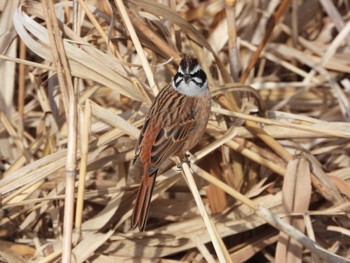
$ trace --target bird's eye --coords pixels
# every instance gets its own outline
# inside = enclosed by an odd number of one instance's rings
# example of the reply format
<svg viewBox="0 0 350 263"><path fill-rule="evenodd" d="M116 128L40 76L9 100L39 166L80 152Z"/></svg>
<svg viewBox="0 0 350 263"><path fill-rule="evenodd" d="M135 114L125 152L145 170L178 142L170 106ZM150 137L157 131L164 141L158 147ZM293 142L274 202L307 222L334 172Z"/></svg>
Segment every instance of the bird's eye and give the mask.
<svg viewBox="0 0 350 263"><path fill-rule="evenodd" d="M197 71L191 74L191 78L193 82L195 82L198 86L202 86L202 85L206 80L206 75L203 70L197 70Z"/></svg>

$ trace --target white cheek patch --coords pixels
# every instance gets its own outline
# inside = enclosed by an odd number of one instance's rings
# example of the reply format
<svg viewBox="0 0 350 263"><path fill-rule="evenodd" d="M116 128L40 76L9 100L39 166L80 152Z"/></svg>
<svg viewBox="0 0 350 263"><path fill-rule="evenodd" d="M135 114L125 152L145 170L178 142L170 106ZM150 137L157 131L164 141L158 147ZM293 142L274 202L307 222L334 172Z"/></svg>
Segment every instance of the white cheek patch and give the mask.
<svg viewBox="0 0 350 263"><path fill-rule="evenodd" d="M197 83L201 84L203 80L201 78L197 77L193 77L192 80Z"/></svg>
<svg viewBox="0 0 350 263"><path fill-rule="evenodd" d="M178 77L176 81L174 81L176 86L180 85L179 84L183 79L179 77L179 79Z"/></svg>
<svg viewBox="0 0 350 263"><path fill-rule="evenodd" d="M196 73L197 72L201 69L199 65L197 64L194 68L190 73L191 75Z"/></svg>

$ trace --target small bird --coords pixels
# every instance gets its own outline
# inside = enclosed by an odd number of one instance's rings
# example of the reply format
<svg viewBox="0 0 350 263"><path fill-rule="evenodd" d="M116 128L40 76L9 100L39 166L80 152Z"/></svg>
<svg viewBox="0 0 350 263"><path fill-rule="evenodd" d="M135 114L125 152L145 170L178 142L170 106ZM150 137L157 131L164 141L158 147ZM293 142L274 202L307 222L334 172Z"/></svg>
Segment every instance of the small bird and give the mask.
<svg viewBox="0 0 350 263"><path fill-rule="evenodd" d="M170 84L159 92L152 104L148 115L146 118L136 146L134 162L139 158L143 166L142 180L138 192L131 220L131 227L135 229L136 225L142 232L145 228L149 211L150 203L157 172L161 164L168 158L172 156L178 156L181 160L185 160L185 153L196 145L206 129L210 112L211 104L211 99L206 74L201 68L196 58L190 57L185 57L181 61L176 74Z"/></svg>

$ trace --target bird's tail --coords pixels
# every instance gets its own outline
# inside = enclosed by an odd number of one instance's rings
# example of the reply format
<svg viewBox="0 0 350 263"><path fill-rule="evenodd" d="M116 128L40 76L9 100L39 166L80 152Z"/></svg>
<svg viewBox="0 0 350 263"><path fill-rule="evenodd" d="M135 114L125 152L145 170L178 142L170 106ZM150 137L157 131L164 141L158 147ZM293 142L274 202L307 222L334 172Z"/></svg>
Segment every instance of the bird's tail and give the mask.
<svg viewBox="0 0 350 263"><path fill-rule="evenodd" d="M147 170L145 166L143 173L141 184L140 184L135 204L131 219L131 228L135 228L137 225L141 232L145 229L146 224L149 211L150 204L153 190L157 173L157 170L155 171L150 175L147 174Z"/></svg>

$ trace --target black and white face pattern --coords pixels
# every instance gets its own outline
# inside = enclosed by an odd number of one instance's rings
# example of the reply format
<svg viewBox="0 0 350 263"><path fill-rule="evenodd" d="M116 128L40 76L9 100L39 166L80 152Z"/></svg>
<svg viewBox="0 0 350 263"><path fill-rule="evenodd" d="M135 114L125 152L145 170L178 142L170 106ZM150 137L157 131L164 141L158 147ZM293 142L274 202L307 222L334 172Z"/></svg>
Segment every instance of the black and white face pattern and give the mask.
<svg viewBox="0 0 350 263"><path fill-rule="evenodd" d="M181 60L180 65L172 83L172 87L179 92L185 95L190 96L197 96L202 94L208 92L208 87L207 78L205 72L201 68L196 58L187 57Z"/></svg>

